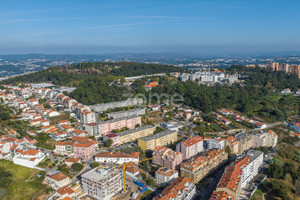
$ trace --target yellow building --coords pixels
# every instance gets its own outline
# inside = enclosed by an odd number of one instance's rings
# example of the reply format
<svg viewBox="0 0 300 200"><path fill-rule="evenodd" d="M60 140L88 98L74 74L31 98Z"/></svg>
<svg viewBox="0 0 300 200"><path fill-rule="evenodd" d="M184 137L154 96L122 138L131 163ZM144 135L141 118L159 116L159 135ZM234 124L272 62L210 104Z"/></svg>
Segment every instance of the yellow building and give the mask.
<svg viewBox="0 0 300 200"><path fill-rule="evenodd" d="M161 132L160 133L145 137L142 138L138 140L138 146L142 149L146 151L148 149L153 150L155 147L160 146L164 146L172 143L177 141L177 131L172 131L169 130Z"/></svg>
<svg viewBox="0 0 300 200"><path fill-rule="evenodd" d="M140 138L146 137L147 136L152 135L155 129L155 127L151 125L149 125L147 126L141 127L125 131L118 133L119 139L119 144L122 144L134 141Z"/></svg>

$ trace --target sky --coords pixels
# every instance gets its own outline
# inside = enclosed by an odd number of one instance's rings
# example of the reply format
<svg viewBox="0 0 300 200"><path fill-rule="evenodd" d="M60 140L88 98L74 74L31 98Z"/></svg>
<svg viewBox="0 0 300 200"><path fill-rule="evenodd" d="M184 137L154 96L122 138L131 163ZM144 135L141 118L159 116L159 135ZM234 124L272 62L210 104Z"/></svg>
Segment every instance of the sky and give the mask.
<svg viewBox="0 0 300 200"><path fill-rule="evenodd" d="M123 53L135 53L150 52L154 53L165 52L191 52L201 54L209 53L244 52L300 51L300 0L294 0L167 0L53 0L49 1L33 0L0 0L0 54L37 53L80 53L84 54Z"/></svg>

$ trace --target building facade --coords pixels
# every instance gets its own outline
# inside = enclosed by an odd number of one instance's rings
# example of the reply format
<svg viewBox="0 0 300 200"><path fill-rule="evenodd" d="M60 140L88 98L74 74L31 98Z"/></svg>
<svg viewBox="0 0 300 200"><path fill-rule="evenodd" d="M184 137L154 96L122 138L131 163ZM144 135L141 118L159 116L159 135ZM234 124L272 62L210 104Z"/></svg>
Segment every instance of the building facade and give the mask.
<svg viewBox="0 0 300 200"><path fill-rule="evenodd" d="M161 185L165 185L169 184L175 179L178 177L178 171L173 169L170 169L166 167L162 167L158 169L155 173L155 180L157 184Z"/></svg>
<svg viewBox="0 0 300 200"><path fill-rule="evenodd" d="M228 155L224 150L209 150L207 151L202 153L198 156L192 158L185 162L180 165L181 177L187 177L194 183L201 181L204 177L212 172L227 161Z"/></svg>
<svg viewBox="0 0 300 200"><path fill-rule="evenodd" d="M96 114L94 112L88 111L82 111L80 114L80 121L82 124L95 123L96 121Z"/></svg>
<svg viewBox="0 0 300 200"><path fill-rule="evenodd" d="M152 163L172 169L177 169L180 164L182 161L182 154L178 152L176 152L171 149L164 147L160 146L156 146L158 147L154 148L152 156L155 158L152 161Z"/></svg>
<svg viewBox="0 0 300 200"><path fill-rule="evenodd" d="M149 136L138 139L138 146L145 151L148 149L153 150L155 147L160 146L164 146L172 143L177 141L177 133L178 132L174 131L167 130L154 135Z"/></svg>
<svg viewBox="0 0 300 200"><path fill-rule="evenodd" d="M225 149L225 143L223 139L219 137L215 138L213 138L208 141L208 149Z"/></svg>
<svg viewBox="0 0 300 200"><path fill-rule="evenodd" d="M176 151L182 153L184 159L188 159L196 155L204 150L203 145L203 138L199 136L195 136L185 141L183 141L177 144L176 147Z"/></svg>
<svg viewBox="0 0 300 200"><path fill-rule="evenodd" d="M137 140L137 139L151 135L153 135L155 128L155 127L151 125L147 125L149 126L140 127L125 131L118 133L119 139L119 144L123 144Z"/></svg>
<svg viewBox="0 0 300 200"><path fill-rule="evenodd" d="M237 139L239 147L238 150L238 154L240 155L247 150L253 147L253 139L251 134L245 133L240 133L235 136L236 140Z"/></svg>
<svg viewBox="0 0 300 200"><path fill-rule="evenodd" d="M104 200L109 200L115 195L121 191L123 187L122 184L122 172L119 170L115 168L102 168L98 167L89 171L82 175L82 179L81 181L83 190L89 195L94 198Z"/></svg>
<svg viewBox="0 0 300 200"><path fill-rule="evenodd" d="M130 162L137 163L139 162L139 152L133 152L130 154L122 154L119 152L114 153L108 152L103 152L105 153L100 153L95 155L95 160L96 162L105 163L112 163L121 164Z"/></svg>

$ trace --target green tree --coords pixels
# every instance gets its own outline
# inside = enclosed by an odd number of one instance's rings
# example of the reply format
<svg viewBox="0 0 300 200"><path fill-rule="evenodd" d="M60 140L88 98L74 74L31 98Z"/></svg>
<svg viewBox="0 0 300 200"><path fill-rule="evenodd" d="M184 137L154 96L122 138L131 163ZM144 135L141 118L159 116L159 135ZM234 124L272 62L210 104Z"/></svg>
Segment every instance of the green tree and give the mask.
<svg viewBox="0 0 300 200"><path fill-rule="evenodd" d="M113 140L111 139L109 139L105 141L104 145L105 147L109 147L113 144Z"/></svg>
<svg viewBox="0 0 300 200"><path fill-rule="evenodd" d="M79 163L74 163L71 165L71 169L76 172L78 172L82 170L83 169L83 165Z"/></svg>
<svg viewBox="0 0 300 200"><path fill-rule="evenodd" d="M95 168L99 166L100 164L97 162L93 162L92 164L92 168Z"/></svg>
<svg viewBox="0 0 300 200"><path fill-rule="evenodd" d="M12 174L4 168L2 167L0 167L0 188L7 188L9 184L10 185L12 182Z"/></svg>
<svg viewBox="0 0 300 200"><path fill-rule="evenodd" d="M225 150L228 154L228 156L231 156L231 151L230 146L227 145L225 149Z"/></svg>

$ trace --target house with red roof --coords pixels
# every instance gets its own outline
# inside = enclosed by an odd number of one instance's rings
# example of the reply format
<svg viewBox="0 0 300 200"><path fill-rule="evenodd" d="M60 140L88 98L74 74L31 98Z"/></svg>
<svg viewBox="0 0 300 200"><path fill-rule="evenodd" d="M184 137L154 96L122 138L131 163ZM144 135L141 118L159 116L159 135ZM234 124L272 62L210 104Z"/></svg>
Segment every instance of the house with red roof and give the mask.
<svg viewBox="0 0 300 200"><path fill-rule="evenodd" d="M47 184L49 184L52 188L56 189L61 188L69 184L70 182L70 178L64 174L60 172L58 173L57 173L53 175L47 175L45 179L46 179Z"/></svg>
<svg viewBox="0 0 300 200"><path fill-rule="evenodd" d="M31 168L35 168L38 163L42 161L45 157L45 154L40 151L41 150L31 149L27 149L25 150L15 150L15 155L13 158L13 163L16 164Z"/></svg>

